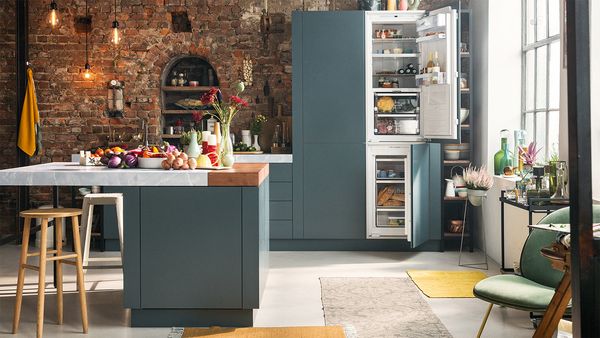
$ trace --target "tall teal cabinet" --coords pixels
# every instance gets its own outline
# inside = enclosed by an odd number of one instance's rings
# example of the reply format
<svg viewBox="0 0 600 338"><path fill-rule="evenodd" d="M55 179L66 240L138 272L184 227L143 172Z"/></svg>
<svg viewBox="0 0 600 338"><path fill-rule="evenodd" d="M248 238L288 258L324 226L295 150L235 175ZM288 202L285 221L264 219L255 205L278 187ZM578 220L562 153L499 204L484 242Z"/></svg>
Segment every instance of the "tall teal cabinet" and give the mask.
<svg viewBox="0 0 600 338"><path fill-rule="evenodd" d="M365 239L365 145L364 48L364 13L357 11L342 12L294 12L292 21L293 43L293 138L294 152L293 175L294 206L293 239Z"/></svg>

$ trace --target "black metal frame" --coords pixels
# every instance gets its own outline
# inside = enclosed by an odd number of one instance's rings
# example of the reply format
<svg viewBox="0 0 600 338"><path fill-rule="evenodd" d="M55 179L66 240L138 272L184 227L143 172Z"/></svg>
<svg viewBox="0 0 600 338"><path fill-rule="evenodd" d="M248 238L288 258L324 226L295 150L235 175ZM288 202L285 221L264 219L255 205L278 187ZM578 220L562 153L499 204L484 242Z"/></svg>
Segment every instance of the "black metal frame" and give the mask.
<svg viewBox="0 0 600 338"><path fill-rule="evenodd" d="M532 197L528 198L526 203L520 203L513 199L510 199L505 196L505 191L501 191L501 197L499 198L501 209L501 231L501 272L508 273L514 272L514 269L510 268L505 268L505 249L504 245L505 241L505 203L520 209L528 211L528 225L533 224L533 214L540 213L545 214L549 214L554 211L561 209L568 206L569 200L565 199L536 198ZM529 229L530 233L531 229Z"/></svg>
<svg viewBox="0 0 600 338"><path fill-rule="evenodd" d="M571 236L571 253L573 316L573 337L600 337L600 272L599 241L594 240L592 229L593 211L592 189L591 136L590 77L590 0L565 0L566 18L566 33L568 78L568 127L569 149L569 190L572 206L570 210Z"/></svg>

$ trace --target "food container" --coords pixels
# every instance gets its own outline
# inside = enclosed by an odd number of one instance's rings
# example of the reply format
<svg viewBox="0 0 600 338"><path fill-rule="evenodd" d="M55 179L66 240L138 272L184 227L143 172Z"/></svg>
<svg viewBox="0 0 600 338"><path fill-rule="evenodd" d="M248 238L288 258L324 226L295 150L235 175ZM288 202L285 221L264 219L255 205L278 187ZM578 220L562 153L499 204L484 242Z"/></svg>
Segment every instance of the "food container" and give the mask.
<svg viewBox="0 0 600 338"><path fill-rule="evenodd" d="M452 233L458 233L462 232L463 228L463 221L461 220L451 220L450 222L449 231Z"/></svg>
<svg viewBox="0 0 600 338"><path fill-rule="evenodd" d="M444 156L446 160L459 160L460 156L460 151L458 150L449 150L447 149L443 151L445 156Z"/></svg>
<svg viewBox="0 0 600 338"><path fill-rule="evenodd" d="M195 87L199 86L199 82L197 81L189 81L189 86L194 87Z"/></svg>
<svg viewBox="0 0 600 338"><path fill-rule="evenodd" d="M396 120L394 124L395 134L418 134L419 122L418 120Z"/></svg>
<svg viewBox="0 0 600 338"><path fill-rule="evenodd" d="M456 188L455 190L458 196L464 198L466 198L468 194L467 188L466 187L462 187L460 188Z"/></svg>
<svg viewBox="0 0 600 338"><path fill-rule="evenodd" d="M162 169L161 162L166 159L164 158L147 158L139 157L138 160L138 168L145 169Z"/></svg>

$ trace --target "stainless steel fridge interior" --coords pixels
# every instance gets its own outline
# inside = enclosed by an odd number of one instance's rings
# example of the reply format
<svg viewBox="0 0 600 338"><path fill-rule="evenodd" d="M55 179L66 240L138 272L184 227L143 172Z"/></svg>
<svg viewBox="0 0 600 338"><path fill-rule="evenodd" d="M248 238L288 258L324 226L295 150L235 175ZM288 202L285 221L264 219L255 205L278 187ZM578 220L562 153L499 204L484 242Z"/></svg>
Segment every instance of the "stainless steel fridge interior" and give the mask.
<svg viewBox="0 0 600 338"><path fill-rule="evenodd" d="M368 226L367 233L367 238L405 238L410 239L411 219L411 199L410 146L369 146L367 150L367 222Z"/></svg>

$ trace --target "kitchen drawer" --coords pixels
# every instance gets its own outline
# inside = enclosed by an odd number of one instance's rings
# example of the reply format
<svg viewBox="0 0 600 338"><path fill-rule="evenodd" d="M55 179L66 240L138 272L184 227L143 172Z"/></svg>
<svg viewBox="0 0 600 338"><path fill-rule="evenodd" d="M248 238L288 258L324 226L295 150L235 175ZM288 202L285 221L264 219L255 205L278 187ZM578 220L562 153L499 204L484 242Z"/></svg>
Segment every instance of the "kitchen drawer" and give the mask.
<svg viewBox="0 0 600 338"><path fill-rule="evenodd" d="M280 221L271 220L270 225L270 239L293 239L293 224L291 220L278 220Z"/></svg>
<svg viewBox="0 0 600 338"><path fill-rule="evenodd" d="M284 164L278 163L280 164L271 164L269 169L270 173L270 182L292 182L292 164L287 164L289 163Z"/></svg>
<svg viewBox="0 0 600 338"><path fill-rule="evenodd" d="M293 216L292 207L292 201L270 201L270 217L271 221L276 220L292 220L292 214Z"/></svg>
<svg viewBox="0 0 600 338"><path fill-rule="evenodd" d="M270 201L292 201L292 182L274 182L270 184Z"/></svg>

